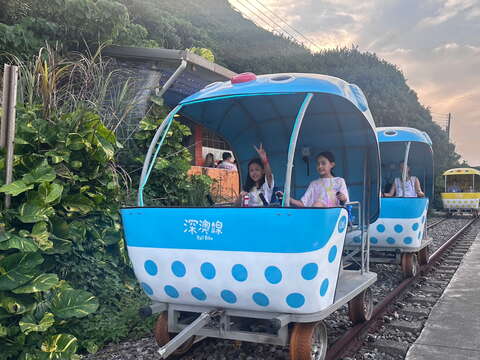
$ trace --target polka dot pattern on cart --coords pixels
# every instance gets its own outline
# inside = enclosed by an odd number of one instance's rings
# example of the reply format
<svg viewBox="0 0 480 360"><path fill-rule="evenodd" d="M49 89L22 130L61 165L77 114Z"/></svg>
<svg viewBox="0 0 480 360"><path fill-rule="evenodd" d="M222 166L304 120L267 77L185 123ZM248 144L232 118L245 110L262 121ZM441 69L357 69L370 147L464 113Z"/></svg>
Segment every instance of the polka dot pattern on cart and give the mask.
<svg viewBox="0 0 480 360"><path fill-rule="evenodd" d="M270 266L265 269L265 273L264 274L267 281L272 284L279 284L282 279L282 274L280 270L280 269L275 266Z"/></svg>
<svg viewBox="0 0 480 360"><path fill-rule="evenodd" d="M203 276L205 278L210 280L214 278L216 274L216 270L212 263L208 263L210 262L206 262L202 264L200 269Z"/></svg>
<svg viewBox="0 0 480 360"><path fill-rule="evenodd" d="M336 257L337 253L337 246L335 245L331 247L328 256L328 261L331 263L333 263Z"/></svg>
<svg viewBox="0 0 480 360"><path fill-rule="evenodd" d="M311 280L315 278L318 272L318 265L315 263L309 263L305 265L304 265L301 272L302 277L306 280Z"/></svg>
<svg viewBox="0 0 480 360"><path fill-rule="evenodd" d="M154 276L158 273L158 268L155 262L151 260L147 260L144 264L145 271L149 274L149 275Z"/></svg>
<svg viewBox="0 0 480 360"><path fill-rule="evenodd" d="M305 301L305 297L302 294L298 293L291 293L286 297L286 301L289 306L293 308L299 308L304 305Z"/></svg>
<svg viewBox="0 0 480 360"><path fill-rule="evenodd" d="M341 233L345 230L347 222L347 220L346 216L342 216L338 224L338 231Z"/></svg>
<svg viewBox="0 0 480 360"><path fill-rule="evenodd" d="M176 288L170 285L166 285L164 288L164 293L165 291L166 295L172 298L178 298L179 296L179 294Z"/></svg>
<svg viewBox="0 0 480 360"><path fill-rule="evenodd" d="M203 301L205 301L207 297L204 291L201 289L197 287L195 287L191 289L191 292L192 296L198 300Z"/></svg>
<svg viewBox="0 0 480 360"><path fill-rule="evenodd" d="M237 302L237 299L235 295L232 291L228 290L223 290L221 293L221 298L226 302L230 304L233 304Z"/></svg>
<svg viewBox="0 0 480 360"><path fill-rule="evenodd" d="M154 293L152 288L147 284L143 282L142 281L141 286L142 288L147 295L152 296Z"/></svg>
<svg viewBox="0 0 480 360"><path fill-rule="evenodd" d="M253 294L252 298L255 303L260 306L265 307L269 305L269 301L268 297L264 294L259 292L257 292Z"/></svg>
<svg viewBox="0 0 480 360"><path fill-rule="evenodd" d="M186 268L184 264L180 261L174 261L171 266L172 273L176 276L178 277L182 277L185 276L186 272Z"/></svg>
<svg viewBox="0 0 480 360"><path fill-rule="evenodd" d="M329 281L328 279L324 279L321 285L320 290L320 294L322 297L325 296L328 290L329 285Z"/></svg>
<svg viewBox="0 0 480 360"><path fill-rule="evenodd" d="M247 280L248 276L248 272L245 266L244 266L240 264L237 264L233 266L231 272L234 279L240 282Z"/></svg>

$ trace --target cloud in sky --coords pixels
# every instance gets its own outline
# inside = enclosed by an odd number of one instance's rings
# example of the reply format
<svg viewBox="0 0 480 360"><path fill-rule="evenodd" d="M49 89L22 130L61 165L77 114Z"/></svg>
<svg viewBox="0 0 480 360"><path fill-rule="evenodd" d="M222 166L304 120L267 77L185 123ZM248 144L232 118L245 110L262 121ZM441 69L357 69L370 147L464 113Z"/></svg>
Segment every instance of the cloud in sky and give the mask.
<svg viewBox="0 0 480 360"><path fill-rule="evenodd" d="M361 50L373 52L400 67L404 73L410 86L419 94L420 101L437 113L453 113L452 137L459 153L473 165L480 165L480 149L478 143L480 126L480 0L363 0L249 0L252 4L260 2L284 18L290 24L312 39L322 48L357 45ZM244 0L229 0L234 5Z"/></svg>

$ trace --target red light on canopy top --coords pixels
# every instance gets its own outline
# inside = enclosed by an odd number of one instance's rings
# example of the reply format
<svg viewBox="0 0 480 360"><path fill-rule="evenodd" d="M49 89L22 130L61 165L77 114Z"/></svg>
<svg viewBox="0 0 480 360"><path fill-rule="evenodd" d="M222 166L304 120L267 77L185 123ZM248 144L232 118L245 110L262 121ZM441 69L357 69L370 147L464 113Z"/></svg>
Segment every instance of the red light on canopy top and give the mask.
<svg viewBox="0 0 480 360"><path fill-rule="evenodd" d="M239 74L231 78L231 83L234 84L243 83L253 81L257 78L255 74L250 72L247 72Z"/></svg>

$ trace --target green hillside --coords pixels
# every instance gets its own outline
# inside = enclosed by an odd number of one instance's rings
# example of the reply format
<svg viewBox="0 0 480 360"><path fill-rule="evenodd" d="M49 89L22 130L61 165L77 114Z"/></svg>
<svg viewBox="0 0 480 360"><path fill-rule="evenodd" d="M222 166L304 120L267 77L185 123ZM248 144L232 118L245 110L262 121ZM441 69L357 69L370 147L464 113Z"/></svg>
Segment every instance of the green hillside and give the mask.
<svg viewBox="0 0 480 360"><path fill-rule="evenodd" d="M434 143L437 171L456 165L459 157L453 145L449 144L445 133L434 123L427 108L420 103L416 94L406 83L404 75L396 66L380 59L374 54L361 52L356 48L334 49L315 54L283 37L277 36L258 27L233 9L227 0L205 0L201 1L185 0L56 0L45 2L30 0L0 0L0 29L6 33L0 40L0 51L10 51L23 56L35 53L44 40L61 42L65 50L84 50L86 45L95 46L99 41L125 45L150 46L181 49L193 47L211 48L217 62L237 72L252 71L258 74L281 72L306 72L321 73L336 76L359 85L366 94L378 126L394 125L415 127L428 132Z"/></svg>

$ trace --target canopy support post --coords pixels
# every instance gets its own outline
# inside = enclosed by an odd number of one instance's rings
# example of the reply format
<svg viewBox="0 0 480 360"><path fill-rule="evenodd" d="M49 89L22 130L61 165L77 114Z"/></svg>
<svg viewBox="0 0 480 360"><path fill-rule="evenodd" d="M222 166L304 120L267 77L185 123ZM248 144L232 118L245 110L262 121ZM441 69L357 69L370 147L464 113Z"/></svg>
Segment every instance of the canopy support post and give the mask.
<svg viewBox="0 0 480 360"><path fill-rule="evenodd" d="M407 175L408 161L411 142L407 142L406 147L404 161L404 165L402 175L402 181L403 195L405 198L405 184Z"/></svg>
<svg viewBox="0 0 480 360"><path fill-rule="evenodd" d="M282 207L288 207L290 204L291 177L292 176L293 162L295 153L296 145L299 133L306 111L313 97L313 93L308 93L305 98L300 108L295 121L290 140L288 155L286 174L285 180L284 195L282 201Z"/></svg>
<svg viewBox="0 0 480 360"><path fill-rule="evenodd" d="M170 127L173 121L175 115L183 106L179 105L172 110L164 120L157 130L151 142L146 156L144 162L140 179L138 192L137 199L137 206L143 206L143 191L148 179L154 165L160 149L164 141ZM159 139L162 134L163 134L162 138L158 144L152 159L153 151Z"/></svg>

